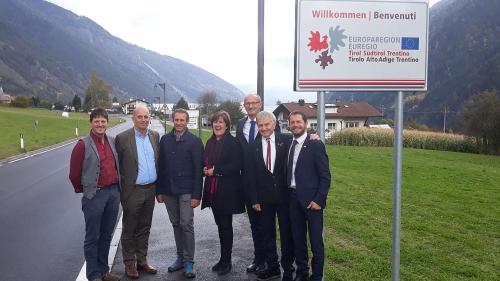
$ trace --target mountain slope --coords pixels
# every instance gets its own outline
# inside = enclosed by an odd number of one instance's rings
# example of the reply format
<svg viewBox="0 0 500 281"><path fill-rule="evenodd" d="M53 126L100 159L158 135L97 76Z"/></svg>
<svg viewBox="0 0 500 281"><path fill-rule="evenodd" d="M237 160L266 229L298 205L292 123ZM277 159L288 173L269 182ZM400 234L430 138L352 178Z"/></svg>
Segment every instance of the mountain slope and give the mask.
<svg viewBox="0 0 500 281"><path fill-rule="evenodd" d="M75 94L82 94L89 79L90 71L94 68L99 75L113 87L112 95L126 98L131 97L143 97L152 100L153 97L162 95L161 91L153 88L154 83L167 82L167 100L175 103L182 95L193 102L201 94L210 90L215 90L221 99L241 98L242 92L235 87L216 76L198 67L172 57L164 56L126 42L112 35L88 18L75 15L71 12L50 3L38 0L0 0L0 83L7 92L18 94L38 95L43 97L52 98L59 94L66 102Z"/></svg>

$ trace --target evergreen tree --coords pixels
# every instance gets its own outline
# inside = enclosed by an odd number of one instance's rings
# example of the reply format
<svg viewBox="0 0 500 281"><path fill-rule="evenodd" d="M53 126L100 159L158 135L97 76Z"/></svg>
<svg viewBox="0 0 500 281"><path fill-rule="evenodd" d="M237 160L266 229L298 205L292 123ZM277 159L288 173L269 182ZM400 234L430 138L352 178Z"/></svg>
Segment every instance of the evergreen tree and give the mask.
<svg viewBox="0 0 500 281"><path fill-rule="evenodd" d="M188 110L189 108L187 101L182 97L181 97L178 102L174 105L174 110L180 108L182 108Z"/></svg>
<svg viewBox="0 0 500 281"><path fill-rule="evenodd" d="M75 111L80 111L80 110L82 106L82 102L81 98L77 95L75 93L75 95L71 103L71 104L75 109Z"/></svg>
<svg viewBox="0 0 500 281"><path fill-rule="evenodd" d="M235 126L238 120L244 116L244 114L241 109L240 103L237 101L232 101L228 100L223 102L219 105L217 109L218 111L222 110L226 111L230 115L231 123L233 127Z"/></svg>

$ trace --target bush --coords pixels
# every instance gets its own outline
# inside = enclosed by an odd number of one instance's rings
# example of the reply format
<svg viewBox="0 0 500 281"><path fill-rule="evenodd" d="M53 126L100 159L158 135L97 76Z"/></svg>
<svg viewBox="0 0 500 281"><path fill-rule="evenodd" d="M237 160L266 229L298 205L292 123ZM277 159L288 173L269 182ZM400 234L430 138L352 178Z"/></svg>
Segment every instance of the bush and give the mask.
<svg viewBox="0 0 500 281"><path fill-rule="evenodd" d="M16 96L12 102L11 103L12 106L20 108L27 108L30 104L30 100L28 97L24 96L20 95L22 96Z"/></svg>
<svg viewBox="0 0 500 281"><path fill-rule="evenodd" d="M427 132L411 130L403 130L403 147L423 149L461 152L472 153L478 153L479 149L473 137L455 134L448 134L432 132ZM393 129L350 128L334 133L331 137L327 139L327 143L332 144L352 146L370 146L389 147L393 146Z"/></svg>

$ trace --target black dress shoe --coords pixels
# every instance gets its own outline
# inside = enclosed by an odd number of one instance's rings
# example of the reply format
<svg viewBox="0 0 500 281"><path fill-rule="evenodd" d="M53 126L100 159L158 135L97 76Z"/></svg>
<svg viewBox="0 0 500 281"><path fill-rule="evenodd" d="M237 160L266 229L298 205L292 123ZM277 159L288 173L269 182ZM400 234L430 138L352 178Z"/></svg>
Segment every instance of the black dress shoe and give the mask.
<svg viewBox="0 0 500 281"><path fill-rule="evenodd" d="M281 280L284 281L293 281L293 271L284 271L283 274L283 276Z"/></svg>
<svg viewBox="0 0 500 281"><path fill-rule="evenodd" d="M303 274L305 275L297 276L296 277L294 280L295 281L309 281L310 279L309 280L309 275L307 274Z"/></svg>
<svg viewBox="0 0 500 281"><path fill-rule="evenodd" d="M279 268L279 267L277 268L269 268L265 270L257 275L258 280L268 280L277 279L281 277L281 272Z"/></svg>
<svg viewBox="0 0 500 281"><path fill-rule="evenodd" d="M217 262L211 269L213 272L217 272L217 271L221 270L221 269L223 265L221 262L221 261Z"/></svg>
<svg viewBox="0 0 500 281"><path fill-rule="evenodd" d="M267 264L265 263L261 264L259 264L255 270L255 274L257 274L257 275L262 273L266 271L268 268Z"/></svg>
<svg viewBox="0 0 500 281"><path fill-rule="evenodd" d="M225 275L229 273L231 271L232 267L231 263L227 264L221 264L221 266L219 270L217 272L218 275L221 276Z"/></svg>
<svg viewBox="0 0 500 281"><path fill-rule="evenodd" d="M250 273L255 272L256 268L260 265L256 262L252 262L246 269L246 271Z"/></svg>

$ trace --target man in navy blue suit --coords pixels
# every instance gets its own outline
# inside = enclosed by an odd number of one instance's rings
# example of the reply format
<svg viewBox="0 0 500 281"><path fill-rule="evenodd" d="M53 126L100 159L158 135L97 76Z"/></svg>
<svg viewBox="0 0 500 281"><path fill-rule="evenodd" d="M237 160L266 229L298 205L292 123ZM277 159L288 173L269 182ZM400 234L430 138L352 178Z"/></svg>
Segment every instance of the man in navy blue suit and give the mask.
<svg viewBox="0 0 500 281"><path fill-rule="evenodd" d="M326 201L331 179L329 168L329 163L324 144L320 141L310 140L307 133L307 120L305 114L299 111L292 111L289 117L289 126L293 136L288 154L287 165L287 183L289 192L291 225L297 269L295 281L319 281L323 280L324 256L323 229L323 210L326 205ZM306 237L308 229L311 248L313 257L311 262L312 274L309 279L308 254Z"/></svg>
<svg viewBox="0 0 500 281"><path fill-rule="evenodd" d="M257 114L261 111L262 105L261 98L255 94L249 94L244 99L244 106L248 116L238 120L236 131L236 137L240 143L244 152L246 152L248 148L254 141L258 133L256 118ZM247 272L254 273L260 273L266 270L263 240L263 228L260 221L261 219L259 213L252 208L248 192L245 197L247 213L249 218L251 229L252 238L254 246L254 258L252 263L247 268ZM243 169L244 189L247 193L249 189L248 176L246 172L246 168ZM279 125L275 127L279 129Z"/></svg>
<svg viewBox="0 0 500 281"><path fill-rule="evenodd" d="M160 141L159 164L159 183L156 188L156 198L159 203L165 203L169 217L173 227L177 253L177 257L171 266L167 267L169 272L173 272L185 268L184 277L189 278L194 278L195 274L193 270L195 247L195 241L193 221L194 210L200 203L202 192L202 186L203 146L201 139L189 132L187 125L189 119L189 115L187 111L183 109L176 109L173 114L174 128L171 132L163 136Z"/></svg>

